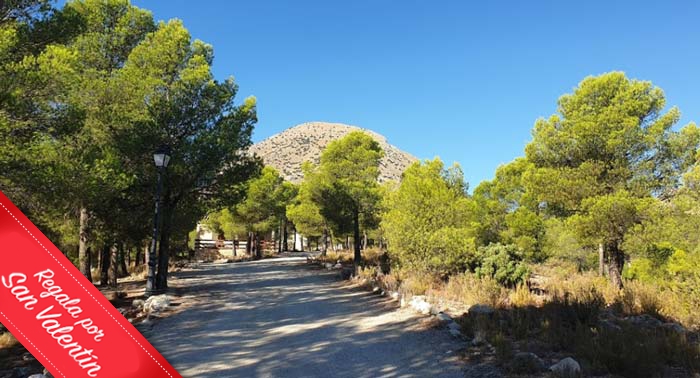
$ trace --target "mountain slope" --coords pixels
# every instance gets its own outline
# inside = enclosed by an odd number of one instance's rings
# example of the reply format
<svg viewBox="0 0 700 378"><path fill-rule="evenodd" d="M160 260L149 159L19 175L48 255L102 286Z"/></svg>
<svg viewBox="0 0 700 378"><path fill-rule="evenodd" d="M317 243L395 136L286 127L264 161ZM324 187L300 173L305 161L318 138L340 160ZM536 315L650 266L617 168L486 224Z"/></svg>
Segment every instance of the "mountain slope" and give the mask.
<svg viewBox="0 0 700 378"><path fill-rule="evenodd" d="M260 142L250 148L251 152L261 157L266 165L276 168L285 179L298 184L303 178L301 168L302 162L309 161L318 164L321 153L328 143L340 138L353 131L363 131L372 136L381 145L385 155L380 164L380 173L379 182L390 180L399 180L404 170L417 159L413 156L388 143L385 137L373 131L343 124L320 122L310 122L295 126Z"/></svg>

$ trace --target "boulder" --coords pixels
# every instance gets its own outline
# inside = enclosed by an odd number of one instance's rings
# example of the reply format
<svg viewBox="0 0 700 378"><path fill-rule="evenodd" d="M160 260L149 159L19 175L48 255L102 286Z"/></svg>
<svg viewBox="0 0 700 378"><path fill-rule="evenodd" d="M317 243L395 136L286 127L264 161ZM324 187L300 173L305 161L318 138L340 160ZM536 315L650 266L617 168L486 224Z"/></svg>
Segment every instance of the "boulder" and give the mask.
<svg viewBox="0 0 700 378"><path fill-rule="evenodd" d="M541 358L536 355L536 354L528 352L520 352L515 354L515 355L509 363L508 367L511 372L518 374L535 374L545 370L545 365Z"/></svg>
<svg viewBox="0 0 700 378"><path fill-rule="evenodd" d="M662 326L663 322L658 319L646 314L642 314L644 315L632 316L625 319L632 324L639 327L651 329L657 328Z"/></svg>
<svg viewBox="0 0 700 378"><path fill-rule="evenodd" d="M551 366L550 369L556 377L563 378L576 378L581 377L581 368L579 363L571 357L566 358L561 360L557 363Z"/></svg>
<svg viewBox="0 0 700 378"><path fill-rule="evenodd" d="M468 313L471 315L490 315L492 314L496 311L493 307L486 305L477 304L472 306L468 309Z"/></svg>
<svg viewBox="0 0 700 378"><path fill-rule="evenodd" d="M161 312L167 309L170 304L170 297L164 294L162 295L158 295L149 297L145 302L143 308L144 312L151 313L156 313Z"/></svg>
<svg viewBox="0 0 700 378"><path fill-rule="evenodd" d="M440 312L441 313L438 313L436 317L441 321L446 322L451 322L452 320L452 318L448 315L444 313Z"/></svg>
<svg viewBox="0 0 700 378"><path fill-rule="evenodd" d="M670 333L675 333L682 336L686 335L687 331L683 326L677 323L664 323L662 326L663 329Z"/></svg>
<svg viewBox="0 0 700 378"><path fill-rule="evenodd" d="M425 315L430 314L431 310L431 306L432 307L430 303L426 301L425 296L414 296L411 300L410 304L413 309L418 312Z"/></svg>

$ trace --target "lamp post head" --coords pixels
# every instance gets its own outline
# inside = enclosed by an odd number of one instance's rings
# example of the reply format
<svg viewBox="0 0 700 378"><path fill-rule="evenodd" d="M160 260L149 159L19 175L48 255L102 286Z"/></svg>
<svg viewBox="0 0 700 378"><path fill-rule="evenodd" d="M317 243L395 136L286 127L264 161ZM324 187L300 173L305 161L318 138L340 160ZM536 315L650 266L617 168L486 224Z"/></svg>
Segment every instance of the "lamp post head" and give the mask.
<svg viewBox="0 0 700 378"><path fill-rule="evenodd" d="M167 168L171 157L171 151L169 146L165 145L161 145L154 153L153 157L155 164L157 168Z"/></svg>

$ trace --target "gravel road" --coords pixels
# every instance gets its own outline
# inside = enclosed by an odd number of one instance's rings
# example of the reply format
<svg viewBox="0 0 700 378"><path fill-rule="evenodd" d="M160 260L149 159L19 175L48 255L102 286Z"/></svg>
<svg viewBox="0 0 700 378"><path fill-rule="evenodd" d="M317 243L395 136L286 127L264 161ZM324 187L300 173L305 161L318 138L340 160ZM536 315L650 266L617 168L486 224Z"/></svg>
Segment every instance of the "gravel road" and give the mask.
<svg viewBox="0 0 700 378"><path fill-rule="evenodd" d="M396 308L395 302L358 290L351 290L336 281L334 272L310 269L301 256L231 264L206 264L195 270L177 273L177 280L188 288L180 312L156 321L154 326L143 333L184 377L456 377L463 377L464 373L456 355L460 345L446 330L427 326L425 319L407 310Z"/></svg>

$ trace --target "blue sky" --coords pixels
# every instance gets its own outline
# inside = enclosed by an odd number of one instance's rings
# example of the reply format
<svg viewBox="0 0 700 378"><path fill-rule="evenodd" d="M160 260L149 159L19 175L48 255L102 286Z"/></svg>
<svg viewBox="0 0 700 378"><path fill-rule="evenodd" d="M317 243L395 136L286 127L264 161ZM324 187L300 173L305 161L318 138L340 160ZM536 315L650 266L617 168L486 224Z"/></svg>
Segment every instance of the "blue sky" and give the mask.
<svg viewBox="0 0 700 378"><path fill-rule="evenodd" d="M212 44L215 50L214 74L221 79L233 74L240 87L240 98L254 94L258 100L259 121L254 137L256 142L299 123L310 121L342 122L372 129L386 136L391 143L421 158L441 157L446 163L460 162L472 189L482 180L491 178L496 167L522 154L536 118L554 113L558 96L571 91L583 77L620 69L631 77L651 81L666 91L668 105L677 105L683 113L682 123L700 120L700 1L484 1L480 2L387 0L319 1L306 0L282 1L173 0L169 1L133 0L134 5L152 10L156 19L181 18L194 37Z"/></svg>

